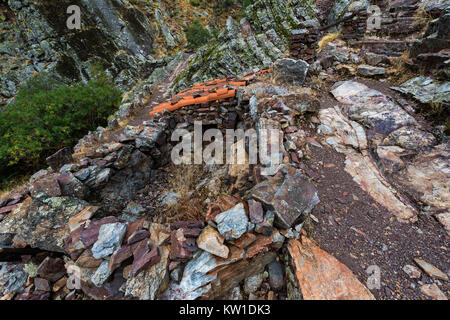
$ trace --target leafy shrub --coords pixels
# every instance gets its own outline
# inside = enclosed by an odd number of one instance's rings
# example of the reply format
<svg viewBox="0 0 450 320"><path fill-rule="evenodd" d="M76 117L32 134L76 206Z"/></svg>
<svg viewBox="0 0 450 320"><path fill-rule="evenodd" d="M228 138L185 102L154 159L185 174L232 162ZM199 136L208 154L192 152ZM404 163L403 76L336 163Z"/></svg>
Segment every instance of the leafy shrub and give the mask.
<svg viewBox="0 0 450 320"><path fill-rule="evenodd" d="M69 86L50 81L47 76L40 76L30 82L18 91L15 102L7 106L0 114L0 167L4 169L8 166L19 166L22 170L36 168L48 156L63 147L72 145L89 131L106 122L107 117L115 111L121 100L121 93L104 75L97 76L86 84L80 84Z"/></svg>
<svg viewBox="0 0 450 320"><path fill-rule="evenodd" d="M196 19L191 26L187 29L186 34L189 49L195 49L205 44L209 41L210 34L208 30L201 25L200 20Z"/></svg>

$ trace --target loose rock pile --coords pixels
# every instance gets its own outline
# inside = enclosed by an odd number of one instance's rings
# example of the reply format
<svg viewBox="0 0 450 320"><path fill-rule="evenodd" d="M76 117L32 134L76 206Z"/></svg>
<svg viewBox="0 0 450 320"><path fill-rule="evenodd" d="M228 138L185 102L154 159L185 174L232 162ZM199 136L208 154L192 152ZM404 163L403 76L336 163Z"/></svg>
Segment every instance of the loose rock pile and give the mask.
<svg viewBox="0 0 450 320"><path fill-rule="evenodd" d="M289 58L275 60L271 73L240 79L210 82L210 93L205 83L188 89L167 102L142 123L121 127L118 120L107 129L100 129L80 141L73 154L64 149L48 159L50 167L35 174L27 185L14 191L0 203L0 258L12 261L0 263L0 298L5 299L152 299L373 299L380 291L367 289L362 283L366 275L356 274L360 263L371 263L372 257L352 256L353 242L335 240L340 246L350 252L350 264L344 265L312 240L309 224L314 223L327 231L349 229L362 237L369 250L377 246L383 234L376 234L375 240L354 226L346 223L347 210L340 210L353 195L353 202L384 209L390 215L382 218L370 216L370 223L390 218L391 224L379 233L389 233L396 219L418 231L417 221L430 217L440 222L446 230L434 230L442 248L446 244L445 232L449 232L448 142L424 126L405 99L398 99L356 79L348 80L347 75L378 78L385 78L391 65L391 53L366 51L341 40L334 40L323 47L321 53L295 48L307 61ZM217 129L254 129L259 138L263 129L278 129L279 141L268 141L264 149L281 161L277 164L217 164L205 166L200 181L188 193L192 206L206 188L207 198L202 203L206 208L199 219L160 219L164 209L176 205L183 197L172 189L155 199L161 203L162 213L156 218L151 210L142 190L157 189L156 173L173 170L168 164L172 145L169 141L174 128L185 128L191 133L195 120ZM392 269L396 276L401 272L413 289L435 299L446 299L448 275L426 259L405 251ZM361 200L345 186L331 186L339 193L330 203L319 204L324 193L319 184L341 183L325 176L325 169L342 170L367 197ZM449 101L445 82L437 86L432 78L418 96L414 81L395 89L422 98L435 99L434 91L437 87L443 102ZM330 85L331 96L317 96L317 91L305 86L312 79L308 76L319 76ZM260 25L241 23L247 43L252 43L251 27L268 28L261 17ZM326 150L333 156L324 163L312 163L312 155ZM314 35L306 32L295 35L312 46ZM295 12L285 7L276 7L274 16L278 17L280 12ZM264 12L265 5L259 3L248 11ZM178 103L205 97L204 103ZM224 46L239 42L236 36L225 41ZM231 19L227 25L228 34L235 28ZM209 75L211 70L202 69L198 77ZM343 160L340 168L333 161L340 156ZM232 96L221 99L220 90ZM229 86L240 80L246 85ZM392 250L386 246L382 246L382 252ZM399 256L393 250L385 254ZM225 185L224 191L218 188L219 183Z"/></svg>
<svg viewBox="0 0 450 320"><path fill-rule="evenodd" d="M273 192L266 191L265 182L256 183L243 201L238 195L218 197L218 202L211 203L205 221L176 222L171 224L158 224L139 216L140 210L121 205L151 180L151 170L166 164L170 147L166 140L175 126L177 117L195 114L200 120L206 117L195 108L189 106L138 126L128 126L110 143L93 148L90 139L80 142L73 157L63 150L48 159L52 167L33 176L28 187L22 194L2 202L1 247L16 251L28 246L44 251L39 255L48 257L42 261L33 256L25 262L42 270L49 260L59 276L49 277L46 272L37 273L47 280L32 276L33 282L27 285L19 299L80 298L79 291L71 291L71 271L76 270L83 294L90 299L137 298L141 299L172 298L221 298L246 278L263 272L266 265L273 261L285 238L298 238L301 225L295 228L295 223L304 218L319 201L314 187L299 170L288 166L283 169L271 181ZM302 134L288 125L293 122L293 115L317 111L318 103L309 101L306 94L291 93L275 86L259 87L258 99L251 90L245 88L239 91L239 106L234 99L234 107L241 108L242 118L235 117L235 121L254 121L249 115L249 109L260 127L282 125L292 143L288 148L296 160L295 149L303 144ZM197 266L207 262L209 266L203 277L199 277ZM69 255L62 260L44 252L58 252ZM261 100L255 110L249 105L251 98ZM233 106L225 101L220 104L230 114ZM306 70L288 68L286 73L299 72L305 76ZM281 63L276 68L280 72L287 64ZM116 215L122 210L128 214ZM255 181L262 181L258 174ZM279 95L272 96L274 89ZM281 151L289 158L288 152ZM236 122L228 126L236 127Z"/></svg>

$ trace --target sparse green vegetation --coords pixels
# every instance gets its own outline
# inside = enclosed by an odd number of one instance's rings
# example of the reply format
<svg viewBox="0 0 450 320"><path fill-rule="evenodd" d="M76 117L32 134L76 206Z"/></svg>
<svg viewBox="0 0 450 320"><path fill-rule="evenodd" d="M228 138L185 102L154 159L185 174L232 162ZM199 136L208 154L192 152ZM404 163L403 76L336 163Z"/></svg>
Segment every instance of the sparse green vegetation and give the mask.
<svg viewBox="0 0 450 320"><path fill-rule="evenodd" d="M22 171L35 169L41 165L46 157L64 146L71 146L90 130L94 129L99 125L104 125L108 116L114 112L120 103L122 94L106 76L103 72L96 72L96 76L86 84L78 84L69 86L53 81L47 75L41 75L29 82L22 88L18 92L15 102L7 106L0 114L0 162L2 181L6 170L11 173L7 168L16 167Z"/></svg>
<svg viewBox="0 0 450 320"><path fill-rule="evenodd" d="M200 5L200 1L198 0L189 0L190 5L194 6L198 6Z"/></svg>
<svg viewBox="0 0 450 320"><path fill-rule="evenodd" d="M209 41L210 34L208 30L202 26L199 20L198 19L193 22L193 24L187 29L186 33L186 37L188 42L188 48L192 50L197 48L205 44Z"/></svg>

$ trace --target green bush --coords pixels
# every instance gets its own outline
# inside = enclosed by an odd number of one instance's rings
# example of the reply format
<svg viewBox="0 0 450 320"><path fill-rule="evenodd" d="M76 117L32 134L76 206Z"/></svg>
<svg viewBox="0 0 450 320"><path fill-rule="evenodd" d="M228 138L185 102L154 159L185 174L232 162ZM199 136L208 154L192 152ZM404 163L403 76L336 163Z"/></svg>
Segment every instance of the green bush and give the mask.
<svg viewBox="0 0 450 320"><path fill-rule="evenodd" d="M121 93L103 74L85 84L80 84L69 86L50 81L47 76L40 76L19 90L15 101L0 112L0 167L12 166L19 167L23 170L37 168L45 158L61 148L67 146L71 146L89 131L94 129L99 125L105 125L108 116L116 110L121 100Z"/></svg>
<svg viewBox="0 0 450 320"><path fill-rule="evenodd" d="M187 29L186 34L189 49L195 49L205 44L209 41L210 34L208 30L201 25L200 20L196 19L191 26Z"/></svg>
<svg viewBox="0 0 450 320"><path fill-rule="evenodd" d="M196 6L196 7L200 5L200 2L197 0L191 0L189 1L192 6Z"/></svg>

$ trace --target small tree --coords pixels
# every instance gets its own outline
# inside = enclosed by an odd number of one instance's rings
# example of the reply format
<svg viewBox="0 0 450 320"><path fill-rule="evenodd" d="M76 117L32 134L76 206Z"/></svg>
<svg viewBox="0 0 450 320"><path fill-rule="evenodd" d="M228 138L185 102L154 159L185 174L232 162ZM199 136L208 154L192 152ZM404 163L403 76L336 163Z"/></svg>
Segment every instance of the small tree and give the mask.
<svg viewBox="0 0 450 320"><path fill-rule="evenodd" d="M0 113L0 167L19 166L23 169L27 168L32 169L37 168L47 156L65 146L71 146L88 131L106 123L107 117L115 111L120 103L122 94L105 75L100 74L86 84L80 84L69 86L58 83L50 83L49 78L44 75L30 81L18 91L15 102L7 106Z"/></svg>
<svg viewBox="0 0 450 320"><path fill-rule="evenodd" d="M189 49L195 49L205 44L209 41L210 34L208 30L201 25L200 20L196 19L191 26L187 29L186 34Z"/></svg>

